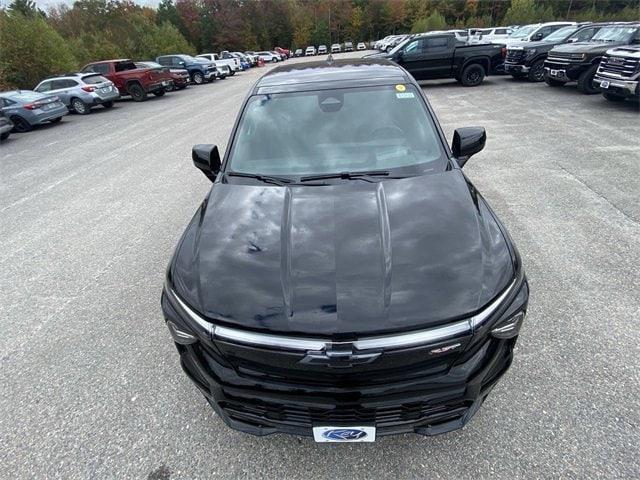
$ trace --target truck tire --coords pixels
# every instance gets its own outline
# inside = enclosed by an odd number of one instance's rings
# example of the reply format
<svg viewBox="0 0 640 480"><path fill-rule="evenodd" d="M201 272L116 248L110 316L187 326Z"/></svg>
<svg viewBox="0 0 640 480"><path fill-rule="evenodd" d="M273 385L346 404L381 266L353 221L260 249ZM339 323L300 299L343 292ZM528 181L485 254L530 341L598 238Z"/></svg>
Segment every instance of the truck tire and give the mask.
<svg viewBox="0 0 640 480"><path fill-rule="evenodd" d="M598 88L593 85L593 79L597 70L597 65L592 65L589 69L582 73L578 79L577 87L580 92L586 94L595 94L600 92L599 88Z"/></svg>
<svg viewBox="0 0 640 480"><path fill-rule="evenodd" d="M73 109L77 114L84 115L89 114L91 110L89 106L79 98L72 98L70 104Z"/></svg>
<svg viewBox="0 0 640 480"><path fill-rule="evenodd" d="M463 86L470 87L477 86L481 84L485 76L485 70L482 65L475 63L466 66L463 70L460 77L460 81Z"/></svg>
<svg viewBox="0 0 640 480"><path fill-rule="evenodd" d="M136 102L141 102L147 100L147 94L143 88L139 83L132 83L127 86L127 91L132 98Z"/></svg>
<svg viewBox="0 0 640 480"><path fill-rule="evenodd" d="M618 95L610 93L603 93L603 97L609 101L614 102L620 102L625 100L625 97Z"/></svg>
<svg viewBox="0 0 640 480"><path fill-rule="evenodd" d="M204 77L202 73L200 72L194 72L192 75L192 81L194 84L201 85L204 81Z"/></svg>
<svg viewBox="0 0 640 480"><path fill-rule="evenodd" d="M545 76L545 83L547 83L547 85L554 87L560 87L565 85L565 82L560 81L555 79L550 78L547 76Z"/></svg>
<svg viewBox="0 0 640 480"><path fill-rule="evenodd" d="M20 133L24 133L32 130L34 128L26 120L19 116L15 115L10 117L11 121L14 125L13 131Z"/></svg>
<svg viewBox="0 0 640 480"><path fill-rule="evenodd" d="M532 82L542 82L544 79L544 61L545 60L541 59L534 62L531 66L527 76L528 80Z"/></svg>

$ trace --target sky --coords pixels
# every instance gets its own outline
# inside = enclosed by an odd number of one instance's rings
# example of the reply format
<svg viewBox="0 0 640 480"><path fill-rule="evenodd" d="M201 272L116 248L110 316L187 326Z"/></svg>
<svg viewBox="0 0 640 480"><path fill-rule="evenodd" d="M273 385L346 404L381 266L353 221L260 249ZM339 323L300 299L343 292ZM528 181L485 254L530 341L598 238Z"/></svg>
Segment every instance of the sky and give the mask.
<svg viewBox="0 0 640 480"><path fill-rule="evenodd" d="M38 7L46 11L49 7L54 6L59 4L63 4L72 5L75 0L35 0ZM145 6L150 6L155 7L159 4L160 0L132 0L137 4ZM0 0L0 6L6 7L13 1L11 0Z"/></svg>

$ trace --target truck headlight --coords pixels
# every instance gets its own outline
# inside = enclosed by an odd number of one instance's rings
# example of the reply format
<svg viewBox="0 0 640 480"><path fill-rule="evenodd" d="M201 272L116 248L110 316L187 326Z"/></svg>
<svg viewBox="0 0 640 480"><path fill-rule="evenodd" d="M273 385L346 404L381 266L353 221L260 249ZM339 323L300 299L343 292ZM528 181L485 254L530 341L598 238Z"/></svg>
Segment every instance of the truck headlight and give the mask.
<svg viewBox="0 0 640 480"><path fill-rule="evenodd" d="M536 54L537 50L535 49L528 49L526 50L525 51L525 56L526 58L530 58L534 56Z"/></svg>
<svg viewBox="0 0 640 480"><path fill-rule="evenodd" d="M495 325L490 333L493 337L501 339L507 339L512 338L518 335L524 319L525 317L525 311L520 311Z"/></svg>

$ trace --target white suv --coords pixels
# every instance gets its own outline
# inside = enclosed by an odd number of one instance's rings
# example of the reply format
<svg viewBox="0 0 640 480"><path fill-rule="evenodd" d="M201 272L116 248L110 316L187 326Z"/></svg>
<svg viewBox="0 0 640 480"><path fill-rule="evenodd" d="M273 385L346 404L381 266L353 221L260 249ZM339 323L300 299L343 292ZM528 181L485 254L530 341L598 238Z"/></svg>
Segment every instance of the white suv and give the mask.
<svg viewBox="0 0 640 480"><path fill-rule="evenodd" d="M305 55L306 56L312 56L316 55L316 50L314 46L309 46L306 48Z"/></svg>
<svg viewBox="0 0 640 480"><path fill-rule="evenodd" d="M513 45L522 42L534 42L542 40L552 33L561 28L572 25L575 25L575 22L548 22L546 23L532 24L523 26L514 31L509 37L503 40L492 42L495 43L502 43L508 45Z"/></svg>

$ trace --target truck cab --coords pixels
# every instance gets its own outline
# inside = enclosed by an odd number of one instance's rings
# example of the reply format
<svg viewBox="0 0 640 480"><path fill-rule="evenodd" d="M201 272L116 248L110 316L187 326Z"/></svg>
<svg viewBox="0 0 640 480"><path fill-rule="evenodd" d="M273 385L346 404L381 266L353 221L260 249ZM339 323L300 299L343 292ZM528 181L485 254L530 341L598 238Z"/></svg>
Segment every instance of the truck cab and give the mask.
<svg viewBox="0 0 640 480"><path fill-rule="evenodd" d="M217 76L217 70L215 65L211 62L203 62L196 58L189 55L179 54L175 54L171 55L164 55L156 58L156 62L163 66L171 68L179 68L186 69L189 73L192 83L197 84L201 84L207 82L212 82Z"/></svg>

